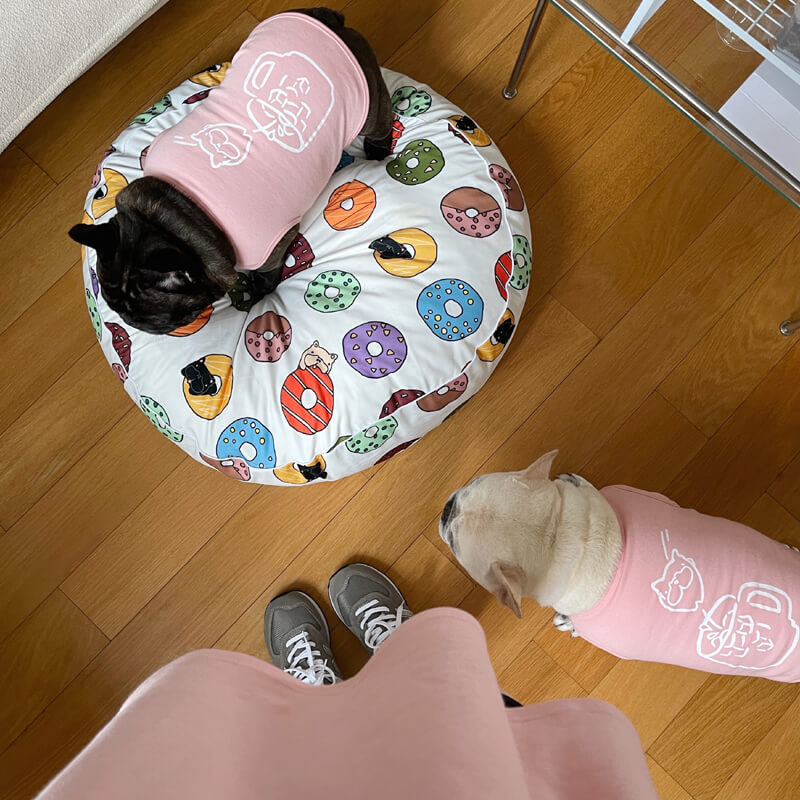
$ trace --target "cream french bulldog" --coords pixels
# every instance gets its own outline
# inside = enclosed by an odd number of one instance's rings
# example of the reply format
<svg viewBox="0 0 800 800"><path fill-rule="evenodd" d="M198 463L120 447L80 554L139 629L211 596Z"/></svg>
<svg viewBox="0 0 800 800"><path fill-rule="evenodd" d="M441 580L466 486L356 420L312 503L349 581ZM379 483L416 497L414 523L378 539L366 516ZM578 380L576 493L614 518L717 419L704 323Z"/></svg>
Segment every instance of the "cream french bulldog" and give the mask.
<svg viewBox="0 0 800 800"><path fill-rule="evenodd" d="M521 597L529 597L556 610L555 624L620 657L668 663L724 674L753 675L789 682L800 681L800 553L741 524L682 508L662 495L617 485L598 490L579 475L563 474L552 480L549 475L557 450L544 455L524 471L482 475L450 497L440 518L440 535L472 577L521 618Z"/></svg>

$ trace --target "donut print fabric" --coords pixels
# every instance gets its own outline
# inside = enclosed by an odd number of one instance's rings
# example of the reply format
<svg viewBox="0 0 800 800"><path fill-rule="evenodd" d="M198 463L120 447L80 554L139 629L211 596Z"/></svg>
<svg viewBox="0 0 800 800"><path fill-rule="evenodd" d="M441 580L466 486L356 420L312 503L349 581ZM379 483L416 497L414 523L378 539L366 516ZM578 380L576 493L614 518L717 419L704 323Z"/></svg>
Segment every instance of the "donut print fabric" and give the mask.
<svg viewBox="0 0 800 800"><path fill-rule="evenodd" d="M283 486L303 486L341 478L393 458L435 427L482 388L508 348L524 305L532 267L529 218L518 181L487 133L466 113L417 80L384 69L396 115L391 155L384 161L366 161L360 138L348 147L324 191L300 223L300 234L289 248L277 290L264 295L258 273L241 274L232 291L190 323L162 337L135 330L109 309L97 284L95 251L84 247L83 266L86 302L92 326L115 376L157 430L203 464L235 480ZM169 92L165 99L136 116L102 156L85 203L84 223L105 222L115 214L115 196L140 175L153 138L195 110L225 77L225 64L208 68Z"/></svg>

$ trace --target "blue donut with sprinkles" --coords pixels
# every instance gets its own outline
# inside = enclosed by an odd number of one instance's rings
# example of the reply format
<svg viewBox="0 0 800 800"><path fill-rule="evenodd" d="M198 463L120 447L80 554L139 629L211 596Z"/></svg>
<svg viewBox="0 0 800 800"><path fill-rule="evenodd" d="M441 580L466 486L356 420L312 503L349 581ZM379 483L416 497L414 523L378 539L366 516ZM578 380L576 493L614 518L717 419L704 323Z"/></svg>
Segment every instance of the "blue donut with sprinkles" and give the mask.
<svg viewBox="0 0 800 800"><path fill-rule="evenodd" d="M457 341L463 339L477 331L482 321L484 307L483 300L473 287L463 280L447 279L434 282L422 290L417 301L417 311L432 332L441 339L448 341Z"/></svg>
<svg viewBox="0 0 800 800"><path fill-rule="evenodd" d="M273 436L267 427L257 419L248 417L238 419L230 424L221 434L216 445L217 457L222 460L237 458L242 458L251 468L264 469L270 469L275 467L276 461Z"/></svg>

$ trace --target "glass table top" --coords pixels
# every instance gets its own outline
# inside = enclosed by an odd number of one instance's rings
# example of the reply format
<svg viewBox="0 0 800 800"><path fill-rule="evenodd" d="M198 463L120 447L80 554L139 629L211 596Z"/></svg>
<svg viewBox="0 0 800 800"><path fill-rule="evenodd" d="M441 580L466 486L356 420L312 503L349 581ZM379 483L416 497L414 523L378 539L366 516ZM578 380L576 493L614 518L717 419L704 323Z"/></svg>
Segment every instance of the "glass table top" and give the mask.
<svg viewBox="0 0 800 800"><path fill-rule="evenodd" d="M732 34L693 0L666 0L628 45L621 41L620 34L636 10L639 2L632 0L549 0L553 5L627 66L675 107L705 131L800 210L800 182L781 167L718 112L729 98L765 59ZM712 0L724 11L735 14L725 3L760 3L767 13L752 12L755 24L746 21L759 43L770 48L779 29L776 21L791 13L794 0L778 0L780 7L770 0Z"/></svg>

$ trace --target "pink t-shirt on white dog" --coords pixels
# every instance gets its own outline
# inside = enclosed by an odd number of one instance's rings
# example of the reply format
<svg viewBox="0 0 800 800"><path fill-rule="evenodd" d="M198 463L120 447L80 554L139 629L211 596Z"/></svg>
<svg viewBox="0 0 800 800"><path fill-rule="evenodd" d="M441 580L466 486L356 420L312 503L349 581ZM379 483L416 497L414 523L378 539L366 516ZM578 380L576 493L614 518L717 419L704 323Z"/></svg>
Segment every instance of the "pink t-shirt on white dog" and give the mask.
<svg viewBox="0 0 800 800"><path fill-rule="evenodd" d="M275 15L258 25L234 56L223 82L182 121L160 134L149 148L143 173L165 180L187 195L219 225L234 246L239 270L260 268L283 235L299 221L321 193L339 162L343 148L358 135L364 124L369 106L369 93L364 73L347 46L322 23L306 15L292 12Z"/></svg>
<svg viewBox="0 0 800 800"><path fill-rule="evenodd" d="M600 490L619 520L623 543L622 556L611 584L595 608L570 618L577 634L618 657L668 663L717 673L758 676L786 682L800 682L800 553L741 524L682 508L664 496L622 486L613 486Z"/></svg>

